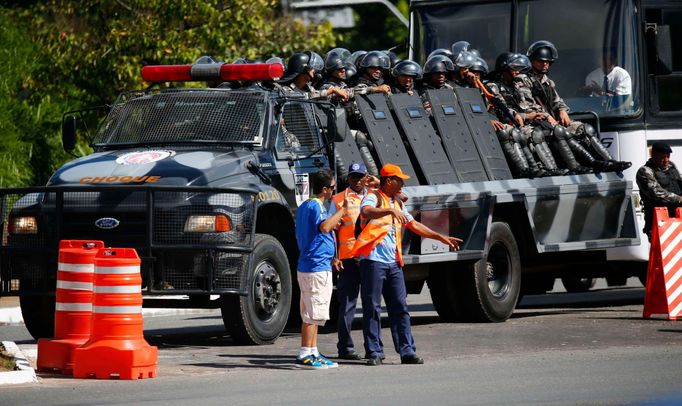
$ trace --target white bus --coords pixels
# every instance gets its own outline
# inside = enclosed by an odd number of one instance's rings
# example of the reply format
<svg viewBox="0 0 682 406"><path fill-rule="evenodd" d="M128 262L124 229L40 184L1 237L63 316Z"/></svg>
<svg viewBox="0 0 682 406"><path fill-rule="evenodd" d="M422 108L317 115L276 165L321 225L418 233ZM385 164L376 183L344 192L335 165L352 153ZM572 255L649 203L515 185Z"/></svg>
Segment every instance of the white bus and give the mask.
<svg viewBox="0 0 682 406"><path fill-rule="evenodd" d="M612 0L514 0L510 1L412 0L410 8L410 58L420 62L435 48L449 48L454 41L466 40L479 50L492 69L496 58L501 53L511 51L525 53L529 45L536 40L549 40L557 46L560 58L551 66L550 77L556 82L560 94L574 112L593 112L598 115L601 139L615 159L630 161L634 164L623 175L634 183L638 225L642 242L640 246L608 250L610 276L615 280L634 275L642 276L645 272L649 246L646 236L641 232L644 223L635 178L636 170L648 160L647 145L662 139L673 147L672 159L682 165L682 40L682 1ZM600 67L605 49L615 53L617 65L629 72L632 83L632 92L625 102L604 96L591 97L584 87L587 74Z"/></svg>

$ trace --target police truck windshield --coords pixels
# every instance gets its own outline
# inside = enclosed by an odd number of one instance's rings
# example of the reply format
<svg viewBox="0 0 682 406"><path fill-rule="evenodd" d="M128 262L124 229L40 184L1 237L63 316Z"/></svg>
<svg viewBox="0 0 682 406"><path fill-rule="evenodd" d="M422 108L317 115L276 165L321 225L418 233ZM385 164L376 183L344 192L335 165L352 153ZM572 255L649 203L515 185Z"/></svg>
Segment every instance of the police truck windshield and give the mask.
<svg viewBox="0 0 682 406"><path fill-rule="evenodd" d="M414 58L423 62L428 53L437 48L449 48L452 43L462 40L468 41L481 52L489 66L494 66L497 55L510 50L525 53L530 44L538 40L549 40L557 46L560 57L551 67L549 76L556 82L559 93L573 111L593 111L602 116L622 116L635 114L640 108L640 86L638 82L640 67L637 57L637 29L635 16L636 8L632 0L569 0L565 1L545 0L521 0L514 3L509 1L478 4L461 1L425 1L413 0L412 39ZM620 85L609 89L604 82L604 65L608 71L617 68Z"/></svg>
<svg viewBox="0 0 682 406"><path fill-rule="evenodd" d="M98 130L93 142L95 146L130 144L138 144L199 143L203 142L226 143L261 143L264 125L265 95L261 92L237 92L219 89L169 89L161 91L124 93L120 96L107 117Z"/></svg>

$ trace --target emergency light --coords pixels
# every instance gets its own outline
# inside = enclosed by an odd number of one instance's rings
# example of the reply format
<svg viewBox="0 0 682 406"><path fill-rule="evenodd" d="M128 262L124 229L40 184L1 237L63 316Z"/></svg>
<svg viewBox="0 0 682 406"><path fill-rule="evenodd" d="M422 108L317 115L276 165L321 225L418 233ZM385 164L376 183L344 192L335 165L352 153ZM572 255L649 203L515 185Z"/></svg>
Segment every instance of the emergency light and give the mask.
<svg viewBox="0 0 682 406"><path fill-rule="evenodd" d="M217 80L230 81L242 80L247 81L276 80L282 77L284 69L280 63L238 64L214 63L212 64L178 65L161 65L147 66L143 67L141 71L142 79L147 82L171 82L194 81L213 81Z"/></svg>

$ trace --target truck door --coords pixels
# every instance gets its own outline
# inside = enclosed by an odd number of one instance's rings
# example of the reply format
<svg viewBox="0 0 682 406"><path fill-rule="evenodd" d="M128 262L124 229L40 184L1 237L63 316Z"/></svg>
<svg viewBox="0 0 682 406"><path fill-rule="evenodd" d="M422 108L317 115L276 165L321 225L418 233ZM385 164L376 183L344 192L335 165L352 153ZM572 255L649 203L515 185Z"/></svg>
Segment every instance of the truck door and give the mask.
<svg viewBox="0 0 682 406"><path fill-rule="evenodd" d="M324 145L314 111L314 107L310 101L302 100L300 101L289 101L283 105L280 113L276 115L278 122L275 150L275 168L282 184L281 191L292 208L296 208L311 195L309 174L328 166Z"/></svg>

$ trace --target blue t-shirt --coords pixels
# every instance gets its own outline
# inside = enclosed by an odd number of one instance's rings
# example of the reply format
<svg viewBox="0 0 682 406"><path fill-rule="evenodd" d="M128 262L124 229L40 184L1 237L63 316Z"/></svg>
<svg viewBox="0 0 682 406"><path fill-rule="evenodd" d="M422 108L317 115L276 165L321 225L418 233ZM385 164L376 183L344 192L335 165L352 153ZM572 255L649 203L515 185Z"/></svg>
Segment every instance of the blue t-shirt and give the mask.
<svg viewBox="0 0 682 406"><path fill-rule="evenodd" d="M396 224L401 227L400 223L394 222L391 229L384 239L370 252L369 256L360 255L360 259L367 259L378 262L385 263L396 263L396 235L395 230ZM366 206L377 207L377 197L375 193L368 193L361 202L361 209ZM406 216L409 223L414 220L412 215L407 211L404 205L402 205L402 211ZM394 199L391 199L391 205L394 205Z"/></svg>
<svg viewBox="0 0 682 406"><path fill-rule="evenodd" d="M304 202L298 209L296 215L296 237L299 250L298 272L314 272L331 271L332 267L332 260L335 254L335 243L333 230L327 233L322 233L319 228L321 223L327 219L328 215L327 211L320 200L311 198Z"/></svg>

